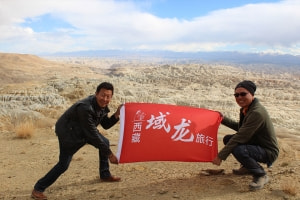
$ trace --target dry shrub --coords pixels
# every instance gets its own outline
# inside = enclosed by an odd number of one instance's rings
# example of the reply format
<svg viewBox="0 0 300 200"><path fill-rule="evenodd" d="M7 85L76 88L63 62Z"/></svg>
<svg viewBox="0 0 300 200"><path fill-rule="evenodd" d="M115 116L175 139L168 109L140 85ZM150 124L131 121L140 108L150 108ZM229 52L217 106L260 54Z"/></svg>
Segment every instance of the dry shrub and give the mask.
<svg viewBox="0 0 300 200"><path fill-rule="evenodd" d="M21 122L15 126L15 130L16 136L17 138L26 139L31 138L33 135L35 131L35 126L32 120L28 120Z"/></svg>
<svg viewBox="0 0 300 200"><path fill-rule="evenodd" d="M39 110L36 110L44 116L49 118L58 119L61 115L62 113L65 109L65 107L59 106L53 106L51 107L43 108Z"/></svg>
<svg viewBox="0 0 300 200"><path fill-rule="evenodd" d="M44 117L45 118L37 119L35 123L35 128L50 128L54 127L56 120L57 119L55 119Z"/></svg>
<svg viewBox="0 0 300 200"><path fill-rule="evenodd" d="M0 132L11 130L13 129L13 126L10 121L10 118L6 116L1 116L0 119Z"/></svg>
<svg viewBox="0 0 300 200"><path fill-rule="evenodd" d="M298 180L296 179L292 179L294 180L288 180L284 182L286 183L282 184L282 191L287 194L294 196L296 196L298 191L297 186L297 184Z"/></svg>

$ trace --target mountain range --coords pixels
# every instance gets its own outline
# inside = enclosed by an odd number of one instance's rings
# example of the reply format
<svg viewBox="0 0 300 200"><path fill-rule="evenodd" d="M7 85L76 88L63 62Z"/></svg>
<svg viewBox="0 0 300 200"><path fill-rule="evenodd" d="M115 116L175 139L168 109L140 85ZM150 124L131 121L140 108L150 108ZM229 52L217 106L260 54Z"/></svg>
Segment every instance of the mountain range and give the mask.
<svg viewBox="0 0 300 200"><path fill-rule="evenodd" d="M90 50L88 51L62 52L44 55L42 56L53 56L84 57L114 58L119 59L128 59L149 60L154 58L156 59L167 60L171 61L184 63L185 62L192 62L212 63L235 64L245 64L249 65L266 64L284 66L296 67L296 68L300 67L300 57L298 54L297 56L288 54L276 54L254 53L228 52L230 51L222 52L193 52L195 53L187 52L161 51L134 51L112 50Z"/></svg>

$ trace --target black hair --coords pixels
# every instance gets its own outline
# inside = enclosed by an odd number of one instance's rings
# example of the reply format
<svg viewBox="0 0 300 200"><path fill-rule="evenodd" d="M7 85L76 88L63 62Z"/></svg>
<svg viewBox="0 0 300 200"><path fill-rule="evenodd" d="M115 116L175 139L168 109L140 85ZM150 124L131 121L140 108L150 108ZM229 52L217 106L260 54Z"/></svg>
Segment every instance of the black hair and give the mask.
<svg viewBox="0 0 300 200"><path fill-rule="evenodd" d="M100 83L97 87L96 92L97 93L103 88L107 90L111 90L113 95L114 91L114 88L112 84L108 82L104 82Z"/></svg>
<svg viewBox="0 0 300 200"><path fill-rule="evenodd" d="M256 86L253 82L248 80L245 80L241 82L237 84L238 85L234 88L236 89L241 87L247 89L253 96L256 90Z"/></svg>

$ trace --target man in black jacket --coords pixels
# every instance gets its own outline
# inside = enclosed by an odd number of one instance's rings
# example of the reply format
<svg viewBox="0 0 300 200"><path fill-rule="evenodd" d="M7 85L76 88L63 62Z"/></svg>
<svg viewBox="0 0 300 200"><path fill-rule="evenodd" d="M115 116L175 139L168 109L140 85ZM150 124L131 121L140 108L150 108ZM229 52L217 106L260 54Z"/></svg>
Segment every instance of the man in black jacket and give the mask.
<svg viewBox="0 0 300 200"><path fill-rule="evenodd" d="M108 105L113 95L114 89L112 83L104 82L99 84L94 95L92 95L73 104L58 120L55 127L55 131L58 138L60 151L59 160L58 162L44 177L37 181L32 192L32 198L37 199L48 199L43 193L45 189L55 182L59 176L65 172L68 168L73 155L82 147L86 144L90 144L99 149L99 172L101 181L111 182L120 181L119 177L112 176L109 170L109 161L114 164L118 164L118 161L116 157L110 149L109 140L99 133L97 127L99 124L105 129L109 129L118 122L119 119L121 104L115 113L110 117L108 117L109 110Z"/></svg>

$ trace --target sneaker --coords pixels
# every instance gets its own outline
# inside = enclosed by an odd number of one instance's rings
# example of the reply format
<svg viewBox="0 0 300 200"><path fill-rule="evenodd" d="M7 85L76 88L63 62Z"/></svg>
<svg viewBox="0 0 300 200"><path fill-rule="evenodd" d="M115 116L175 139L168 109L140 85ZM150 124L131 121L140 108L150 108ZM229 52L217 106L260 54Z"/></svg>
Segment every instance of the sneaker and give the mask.
<svg viewBox="0 0 300 200"><path fill-rule="evenodd" d="M31 197L36 200L47 200L47 197L42 193L44 192L40 192L34 189L32 192Z"/></svg>
<svg viewBox="0 0 300 200"><path fill-rule="evenodd" d="M262 189L266 183L267 184L269 181L269 177L266 175L259 177L253 177L253 181L249 184L250 190L255 190Z"/></svg>
<svg viewBox="0 0 300 200"><path fill-rule="evenodd" d="M246 168L242 166L238 169L234 169L232 170L233 174L238 175L245 175L250 174L249 170Z"/></svg>

